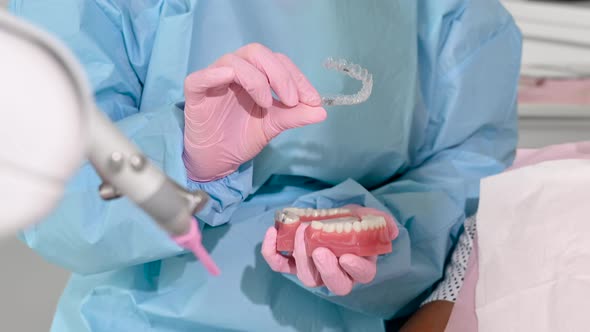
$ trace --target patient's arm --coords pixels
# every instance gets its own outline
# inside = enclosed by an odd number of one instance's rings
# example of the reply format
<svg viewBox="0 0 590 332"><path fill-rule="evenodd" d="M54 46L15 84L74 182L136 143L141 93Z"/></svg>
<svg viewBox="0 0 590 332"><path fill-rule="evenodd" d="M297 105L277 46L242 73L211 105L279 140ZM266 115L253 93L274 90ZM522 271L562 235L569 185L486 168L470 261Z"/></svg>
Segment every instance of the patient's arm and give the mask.
<svg viewBox="0 0 590 332"><path fill-rule="evenodd" d="M401 332L425 332L444 331L449 320L454 303L457 299L461 287L463 283L468 264L468 260L473 246L473 241L476 231L476 220L474 216L466 220L464 224L464 231L460 236L456 247L446 268L444 277L431 294L423 303L421 308L411 317L401 330Z"/></svg>
<svg viewBox="0 0 590 332"><path fill-rule="evenodd" d="M430 302L421 307L406 323L401 329L400 332L442 332L444 331L450 316L454 303L452 302L441 300Z"/></svg>

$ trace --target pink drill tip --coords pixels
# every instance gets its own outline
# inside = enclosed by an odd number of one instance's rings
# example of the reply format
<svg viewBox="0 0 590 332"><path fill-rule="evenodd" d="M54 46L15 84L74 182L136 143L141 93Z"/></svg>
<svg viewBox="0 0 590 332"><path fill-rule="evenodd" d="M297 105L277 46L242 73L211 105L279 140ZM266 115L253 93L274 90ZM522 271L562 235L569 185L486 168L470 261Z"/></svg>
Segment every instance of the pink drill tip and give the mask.
<svg viewBox="0 0 590 332"><path fill-rule="evenodd" d="M190 228L188 233L180 236L173 237L173 240L180 246L193 252L196 258L200 260L201 262L211 275L217 276L220 274L220 270L209 254L203 246L201 240L201 234L197 226L197 222L193 219L190 224Z"/></svg>

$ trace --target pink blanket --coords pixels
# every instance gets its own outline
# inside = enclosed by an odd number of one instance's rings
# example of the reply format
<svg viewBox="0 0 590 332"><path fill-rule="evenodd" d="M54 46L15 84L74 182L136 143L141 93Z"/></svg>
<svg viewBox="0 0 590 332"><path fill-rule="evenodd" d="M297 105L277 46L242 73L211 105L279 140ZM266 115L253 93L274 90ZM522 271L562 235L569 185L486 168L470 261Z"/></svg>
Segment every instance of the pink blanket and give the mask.
<svg viewBox="0 0 590 332"><path fill-rule="evenodd" d="M445 331L448 332L474 332L478 331L477 319L475 309L475 292L478 279L478 255L477 234L474 240L474 246L468 261L468 267L465 276L464 283L461 289ZM572 143L552 146L537 150L519 150L514 164L508 171L523 167L533 165L545 161L567 159L590 159L590 141L586 142Z"/></svg>
<svg viewBox="0 0 590 332"><path fill-rule="evenodd" d="M559 80L539 79L531 79L523 78L521 81L521 86L519 90L519 103L526 104L552 104L575 105L590 105L590 79Z"/></svg>

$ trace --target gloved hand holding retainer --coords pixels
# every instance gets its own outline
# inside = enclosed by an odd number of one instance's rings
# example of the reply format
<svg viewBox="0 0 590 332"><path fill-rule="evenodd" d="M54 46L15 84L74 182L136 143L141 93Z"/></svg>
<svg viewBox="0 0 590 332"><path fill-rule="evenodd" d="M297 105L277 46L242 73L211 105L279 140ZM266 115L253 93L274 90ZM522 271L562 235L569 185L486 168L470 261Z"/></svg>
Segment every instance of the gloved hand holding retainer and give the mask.
<svg viewBox="0 0 590 332"><path fill-rule="evenodd" d="M323 121L327 115L325 109L321 107L321 96L287 56L275 53L260 44L251 44L241 48L234 53L225 55L208 68L193 73L185 79L185 95L186 99L185 112L184 161L190 179L201 182L216 180L235 172L239 166L255 157L275 137L285 130ZM280 100L273 100L272 91L274 91Z"/></svg>

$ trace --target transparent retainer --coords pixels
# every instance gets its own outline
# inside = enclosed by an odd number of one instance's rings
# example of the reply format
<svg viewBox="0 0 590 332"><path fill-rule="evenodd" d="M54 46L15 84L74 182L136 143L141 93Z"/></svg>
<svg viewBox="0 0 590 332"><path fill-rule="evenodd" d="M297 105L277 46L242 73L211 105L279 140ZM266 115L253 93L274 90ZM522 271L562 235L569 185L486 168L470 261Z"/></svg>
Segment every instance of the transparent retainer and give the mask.
<svg viewBox="0 0 590 332"><path fill-rule="evenodd" d="M348 95L322 96L322 104L325 106L331 106L354 105L365 102L370 96L372 92L373 82L372 74L369 73L368 70L356 64L348 62L344 59L340 59L328 58L324 63L324 67L330 70L338 71L345 74L354 79L361 81L362 85L361 89L356 94Z"/></svg>

